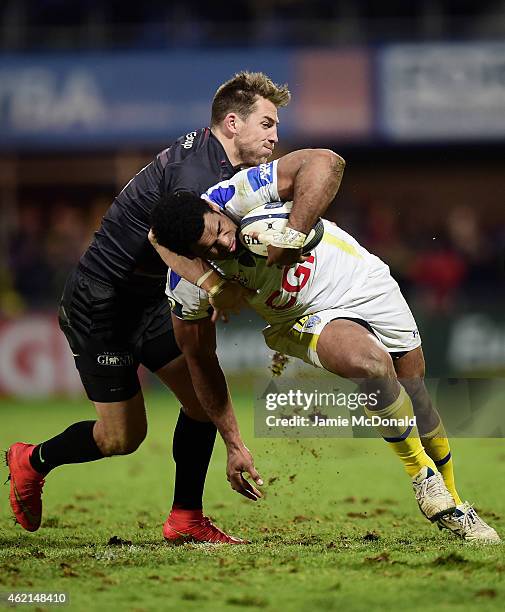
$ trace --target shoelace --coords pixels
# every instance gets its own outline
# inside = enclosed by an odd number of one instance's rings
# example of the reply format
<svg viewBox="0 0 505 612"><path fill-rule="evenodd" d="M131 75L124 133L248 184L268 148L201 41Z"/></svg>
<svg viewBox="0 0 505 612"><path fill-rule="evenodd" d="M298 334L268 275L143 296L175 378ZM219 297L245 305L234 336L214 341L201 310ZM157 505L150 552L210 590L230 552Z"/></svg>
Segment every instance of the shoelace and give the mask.
<svg viewBox="0 0 505 612"><path fill-rule="evenodd" d="M428 478L426 478L422 481L421 486L416 495L418 497L426 495L426 493L437 495L441 495L445 494L445 488L441 479L435 475Z"/></svg>
<svg viewBox="0 0 505 612"><path fill-rule="evenodd" d="M455 517L462 525L463 529L473 530L477 527L487 528L489 527L478 515L472 505L467 504L463 511L463 516Z"/></svg>

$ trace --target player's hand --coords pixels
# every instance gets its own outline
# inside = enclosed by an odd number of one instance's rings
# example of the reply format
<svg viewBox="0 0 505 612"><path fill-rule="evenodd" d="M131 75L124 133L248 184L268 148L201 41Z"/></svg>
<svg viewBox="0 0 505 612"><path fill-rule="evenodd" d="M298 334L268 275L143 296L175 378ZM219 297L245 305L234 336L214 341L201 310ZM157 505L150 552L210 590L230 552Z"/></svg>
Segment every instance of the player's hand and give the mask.
<svg viewBox="0 0 505 612"><path fill-rule="evenodd" d="M262 496L261 492L252 485L249 481L244 478L243 473L247 473L254 482L259 486L263 486L263 481L254 466L254 462L251 454L245 446L242 445L238 447L227 447L228 454L227 461L227 478L232 488L239 493L251 500L256 501Z"/></svg>
<svg viewBox="0 0 505 612"><path fill-rule="evenodd" d="M292 265L296 263L302 263L308 259L308 255L302 255L302 248L306 238L306 235L291 228L287 228L286 230L273 234L251 232L251 236L268 245L267 248L268 253L267 262L267 268L276 265L279 267Z"/></svg>
<svg viewBox="0 0 505 612"><path fill-rule="evenodd" d="M219 293L209 300L210 304L214 310L211 320L215 323L220 320L226 323L229 319L229 314L238 314L241 309L248 306L248 299L256 295L256 291L245 287L238 283L233 281L227 281L223 286Z"/></svg>
<svg viewBox="0 0 505 612"><path fill-rule="evenodd" d="M152 229L150 229L148 233L148 239L150 243L154 246L155 245L157 245L157 241L154 233Z"/></svg>
<svg viewBox="0 0 505 612"><path fill-rule="evenodd" d="M271 245L268 245L267 249L268 251L267 266L270 267L273 265L282 266L289 266L297 263L301 263L308 260L309 255L302 255L302 249L283 248Z"/></svg>

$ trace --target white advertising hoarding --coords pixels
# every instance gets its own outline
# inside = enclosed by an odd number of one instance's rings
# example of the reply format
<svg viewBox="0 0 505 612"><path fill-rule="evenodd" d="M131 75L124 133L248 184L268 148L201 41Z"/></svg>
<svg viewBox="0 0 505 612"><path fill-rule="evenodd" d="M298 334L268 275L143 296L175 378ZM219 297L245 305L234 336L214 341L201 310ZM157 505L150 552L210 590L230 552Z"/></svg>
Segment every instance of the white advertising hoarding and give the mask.
<svg viewBox="0 0 505 612"><path fill-rule="evenodd" d="M384 48L380 54L378 64L378 93L380 126L384 137L397 141L409 141L493 139L505 139L505 43L427 44L393 45Z"/></svg>

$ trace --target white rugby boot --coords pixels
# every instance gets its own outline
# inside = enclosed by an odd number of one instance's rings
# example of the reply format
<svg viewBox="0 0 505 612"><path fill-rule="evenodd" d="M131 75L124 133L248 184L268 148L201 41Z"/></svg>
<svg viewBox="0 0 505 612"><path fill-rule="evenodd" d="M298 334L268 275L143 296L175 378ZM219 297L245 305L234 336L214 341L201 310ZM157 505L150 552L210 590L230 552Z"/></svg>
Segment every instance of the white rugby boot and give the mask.
<svg viewBox="0 0 505 612"><path fill-rule="evenodd" d="M498 533L481 518L469 502L465 502L462 504L458 505L453 513L439 518L437 522L439 529L447 529L466 541L487 544L493 544L501 542Z"/></svg>
<svg viewBox="0 0 505 612"><path fill-rule="evenodd" d="M415 496L421 511L427 519L433 522L447 514L452 514L456 508L456 504L451 494L446 487L441 474L433 470L429 467L425 465L416 475L412 480Z"/></svg>

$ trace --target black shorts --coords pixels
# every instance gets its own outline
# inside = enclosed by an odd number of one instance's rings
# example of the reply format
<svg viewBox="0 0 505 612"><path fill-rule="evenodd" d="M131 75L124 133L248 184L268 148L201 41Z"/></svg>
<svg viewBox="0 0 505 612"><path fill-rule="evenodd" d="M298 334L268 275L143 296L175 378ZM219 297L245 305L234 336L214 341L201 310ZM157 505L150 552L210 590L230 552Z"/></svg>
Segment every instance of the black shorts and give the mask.
<svg viewBox="0 0 505 612"><path fill-rule="evenodd" d="M164 292L164 281L150 281L143 287L137 284L132 288L121 288L94 277L80 268L76 268L67 279L59 310L59 324L69 343L85 390L90 400L106 403L130 399L139 391L140 387L137 371L139 364L155 372L181 354L175 340L171 318L170 306Z"/></svg>

